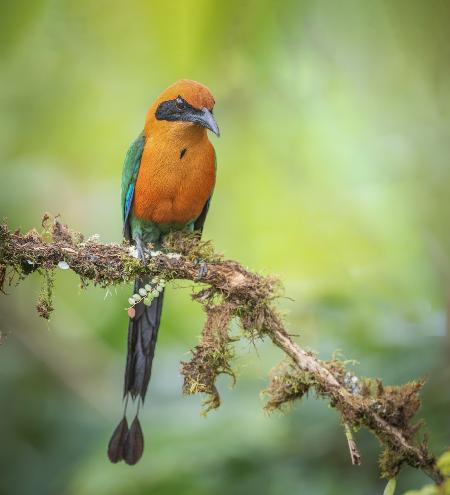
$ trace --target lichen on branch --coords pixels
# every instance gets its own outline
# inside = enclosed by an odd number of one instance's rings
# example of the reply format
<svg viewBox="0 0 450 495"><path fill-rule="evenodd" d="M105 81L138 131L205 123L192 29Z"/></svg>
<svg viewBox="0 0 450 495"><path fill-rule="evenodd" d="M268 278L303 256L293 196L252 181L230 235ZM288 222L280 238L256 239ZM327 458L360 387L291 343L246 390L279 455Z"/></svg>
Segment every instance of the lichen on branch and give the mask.
<svg viewBox="0 0 450 495"><path fill-rule="evenodd" d="M131 282L136 276L145 274L162 277L167 282L178 279L191 280L196 288L192 298L202 305L206 313L206 320L199 343L193 348L191 359L180 366L184 379L183 390L185 394L206 393L204 412L219 407L221 399L215 382L220 374L228 374L235 380L232 364L236 336L231 334L231 323L236 320L241 328L241 336L253 342L259 339L269 339L285 353L286 357L282 364L273 371L266 392L268 398L265 408L270 411L283 408L312 392L319 398L326 400L340 415L353 458L359 456L351 432L366 427L377 437L383 448L380 463L382 476L394 477L405 463L423 471L439 485L445 480L425 440L418 440L419 423L413 421L420 403L419 393L424 381L412 382L402 386L384 386L379 380L358 378L348 367L349 363L336 358L326 361L299 346L288 333L275 305L281 290L281 282L271 277L266 277L245 269L236 261L226 260L215 252L211 243L198 240L198 236L179 233L169 235L161 251L152 251L151 245L148 258L143 263L136 258L134 248L127 244L103 244L95 237L87 239L62 224L58 219L46 215L43 220L41 233L34 230L24 234L17 230L12 232L6 223L0 224L0 291L4 292L6 286L18 283L34 271L40 273L45 280L38 304L38 313L48 319L52 310L53 271L58 267L73 270L79 277L83 288L91 283L103 287ZM198 260L207 261L208 271L199 270Z"/></svg>

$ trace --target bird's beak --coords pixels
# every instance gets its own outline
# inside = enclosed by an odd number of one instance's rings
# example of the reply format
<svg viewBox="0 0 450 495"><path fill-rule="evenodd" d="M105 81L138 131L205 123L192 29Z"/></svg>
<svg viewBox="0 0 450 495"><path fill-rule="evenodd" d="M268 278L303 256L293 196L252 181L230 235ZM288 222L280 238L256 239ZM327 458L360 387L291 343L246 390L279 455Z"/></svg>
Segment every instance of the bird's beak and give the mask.
<svg viewBox="0 0 450 495"><path fill-rule="evenodd" d="M217 124L212 113L206 108L202 108L201 110L197 110L194 112L190 112L188 116L188 120L196 124L206 128L210 130L214 133L220 138L220 132Z"/></svg>

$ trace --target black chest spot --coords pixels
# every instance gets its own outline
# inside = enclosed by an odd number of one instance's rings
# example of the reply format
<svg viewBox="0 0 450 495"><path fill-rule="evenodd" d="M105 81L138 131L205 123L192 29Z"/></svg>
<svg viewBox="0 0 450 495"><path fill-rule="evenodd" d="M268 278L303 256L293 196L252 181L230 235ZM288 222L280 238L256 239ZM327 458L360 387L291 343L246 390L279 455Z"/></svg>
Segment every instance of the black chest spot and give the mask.
<svg viewBox="0 0 450 495"><path fill-rule="evenodd" d="M187 151L187 148L185 148L181 150L180 155L180 160L183 159L183 158L185 155Z"/></svg>

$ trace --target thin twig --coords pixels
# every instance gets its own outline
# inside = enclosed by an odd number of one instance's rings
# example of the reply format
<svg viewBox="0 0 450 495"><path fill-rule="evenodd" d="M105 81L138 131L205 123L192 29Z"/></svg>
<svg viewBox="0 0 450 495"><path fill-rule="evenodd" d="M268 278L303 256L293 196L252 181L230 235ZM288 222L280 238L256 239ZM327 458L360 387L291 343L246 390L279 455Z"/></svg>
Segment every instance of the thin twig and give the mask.
<svg viewBox="0 0 450 495"><path fill-rule="evenodd" d="M361 456L359 450L355 441L350 427L345 423L344 422L344 426L347 440L350 454L350 457L353 465L361 465Z"/></svg>

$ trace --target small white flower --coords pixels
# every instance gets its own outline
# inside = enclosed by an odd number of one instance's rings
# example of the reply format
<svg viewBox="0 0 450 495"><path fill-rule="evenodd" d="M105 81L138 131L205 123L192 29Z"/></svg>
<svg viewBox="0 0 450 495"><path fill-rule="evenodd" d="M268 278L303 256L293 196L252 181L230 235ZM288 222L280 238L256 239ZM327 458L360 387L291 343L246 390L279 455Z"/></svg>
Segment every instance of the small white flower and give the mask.
<svg viewBox="0 0 450 495"><path fill-rule="evenodd" d="M141 296L144 297L147 295L147 292L145 288L140 288L139 291L138 291Z"/></svg>
<svg viewBox="0 0 450 495"><path fill-rule="evenodd" d="M128 301L130 305L134 305L136 301L135 301L133 297L130 297L128 300Z"/></svg>
<svg viewBox="0 0 450 495"><path fill-rule="evenodd" d="M157 297L159 295L159 291L155 289L155 290L152 291L152 295L153 297Z"/></svg>
<svg viewBox="0 0 450 495"><path fill-rule="evenodd" d="M133 294L132 298L137 302L140 301L141 297L139 294Z"/></svg>
<svg viewBox="0 0 450 495"><path fill-rule="evenodd" d="M65 270L70 268L67 262L65 261L61 261L58 263L58 267L61 269L64 269Z"/></svg>
<svg viewBox="0 0 450 495"><path fill-rule="evenodd" d="M153 289L152 288L149 284L146 284L145 287L144 287L147 292L149 292Z"/></svg>
<svg viewBox="0 0 450 495"><path fill-rule="evenodd" d="M162 254L162 252L160 251L150 251L150 255L153 257L156 257Z"/></svg>

